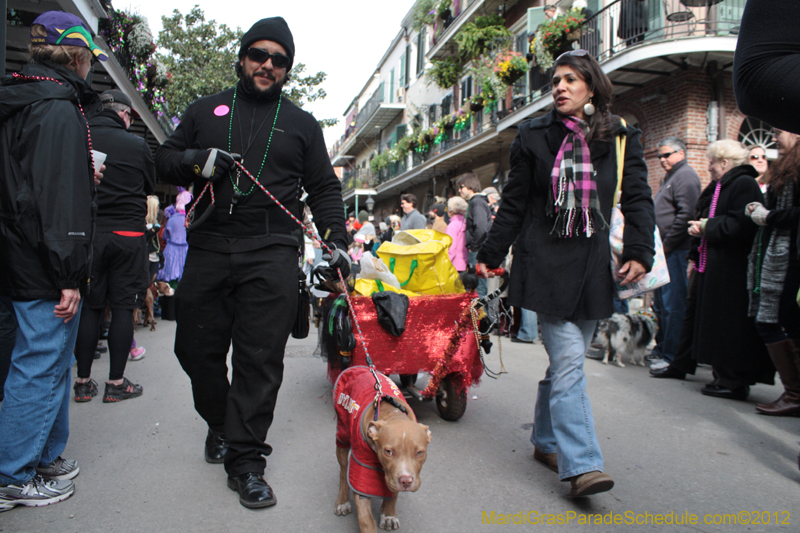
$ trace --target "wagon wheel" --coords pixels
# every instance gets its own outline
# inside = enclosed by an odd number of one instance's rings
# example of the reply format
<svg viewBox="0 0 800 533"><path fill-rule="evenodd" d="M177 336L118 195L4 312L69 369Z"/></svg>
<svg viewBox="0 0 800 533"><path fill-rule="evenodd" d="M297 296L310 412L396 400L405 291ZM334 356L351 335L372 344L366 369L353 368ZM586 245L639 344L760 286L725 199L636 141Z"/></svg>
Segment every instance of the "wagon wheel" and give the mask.
<svg viewBox="0 0 800 533"><path fill-rule="evenodd" d="M406 388L410 386L415 384L417 379L417 374L400 374L399 376L401 385Z"/></svg>
<svg viewBox="0 0 800 533"><path fill-rule="evenodd" d="M460 391L456 385L457 374L450 374L444 378L436 394L436 402L439 413L442 419L450 421L455 421L461 418L466 410L467 402L467 391L466 387Z"/></svg>

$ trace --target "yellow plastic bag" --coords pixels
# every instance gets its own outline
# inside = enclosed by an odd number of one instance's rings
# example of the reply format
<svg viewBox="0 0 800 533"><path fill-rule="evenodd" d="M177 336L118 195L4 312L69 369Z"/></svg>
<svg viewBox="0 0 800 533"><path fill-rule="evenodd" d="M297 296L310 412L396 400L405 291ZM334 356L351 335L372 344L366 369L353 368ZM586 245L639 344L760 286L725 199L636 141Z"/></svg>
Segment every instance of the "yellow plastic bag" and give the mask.
<svg viewBox="0 0 800 533"><path fill-rule="evenodd" d="M365 296L371 296L373 292L389 291L404 294L411 297L419 296L419 294L401 289L396 288L389 284L381 282L377 280L358 278L355 282L354 290L358 295Z"/></svg>
<svg viewBox="0 0 800 533"><path fill-rule="evenodd" d="M457 271L449 259L448 250L453 241L450 236L432 229L399 231L390 242L383 243L377 251L378 256L384 261L400 283L402 289L423 294L456 294L465 292Z"/></svg>

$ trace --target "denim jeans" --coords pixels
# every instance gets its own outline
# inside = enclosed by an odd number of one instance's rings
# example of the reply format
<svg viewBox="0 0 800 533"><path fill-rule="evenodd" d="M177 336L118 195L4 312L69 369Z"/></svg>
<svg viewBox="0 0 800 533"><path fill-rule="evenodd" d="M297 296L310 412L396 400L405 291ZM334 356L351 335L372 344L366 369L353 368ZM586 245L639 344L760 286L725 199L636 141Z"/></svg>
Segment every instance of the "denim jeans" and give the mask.
<svg viewBox="0 0 800 533"><path fill-rule="evenodd" d="M51 464L64 451L69 433L69 404L73 350L77 334L80 312L67 323L54 315L55 300L13 301L18 324L16 343L12 356L10 369L5 386L5 399L0 410L0 433L2 440L0 447L0 484L25 483L35 476L35 466Z"/></svg>
<svg viewBox="0 0 800 533"><path fill-rule="evenodd" d="M677 353L687 300L688 284L686 275L688 250L675 250L665 254L671 282L654 291L654 306L658 322L660 333L657 337L658 342L652 351L667 361L673 361Z"/></svg>
<svg viewBox="0 0 800 533"><path fill-rule="evenodd" d="M603 460L596 435L591 407L586 391L586 378L583 370L584 356L596 324L595 320L570 321L549 315L539 314L543 337L550 362L545 378L539 383L531 441L540 452L558 454L559 477L562 481L584 473L603 470Z"/></svg>
<svg viewBox="0 0 800 533"><path fill-rule="evenodd" d="M533 341L538 339L538 325L537 314L533 311L524 308L520 308L521 314L521 325L517 334L517 339L525 341Z"/></svg>
<svg viewBox="0 0 800 533"><path fill-rule="evenodd" d="M476 291L480 297L485 297L487 293L487 280L484 278L478 278L478 283ZM473 267L477 262L476 258L478 252L474 252L468 251L468 264Z"/></svg>
<svg viewBox="0 0 800 533"><path fill-rule="evenodd" d="M4 399L3 388L10 365L11 357L15 344L16 333L17 325L12 302L9 297L0 296L0 402Z"/></svg>

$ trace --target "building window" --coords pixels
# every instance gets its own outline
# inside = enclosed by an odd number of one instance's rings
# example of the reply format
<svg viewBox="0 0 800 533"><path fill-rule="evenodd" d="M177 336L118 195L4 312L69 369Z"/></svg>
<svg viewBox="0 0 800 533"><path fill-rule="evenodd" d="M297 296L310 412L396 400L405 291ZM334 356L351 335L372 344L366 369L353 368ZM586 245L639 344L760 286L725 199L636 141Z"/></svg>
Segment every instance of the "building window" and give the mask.
<svg viewBox="0 0 800 533"><path fill-rule="evenodd" d="M460 100L461 107L472 95L472 77L470 76L462 81L461 88L461 102Z"/></svg>
<svg viewBox="0 0 800 533"><path fill-rule="evenodd" d="M772 127L766 123L758 119L751 117L746 117L740 128L739 133L738 140L746 146L759 145L765 147L768 159L773 160L778 157L777 146L774 139L774 131Z"/></svg>
<svg viewBox="0 0 800 533"><path fill-rule="evenodd" d="M411 44L406 45L405 58L405 67L401 73L402 79L402 85L404 88L408 88L410 75Z"/></svg>
<svg viewBox="0 0 800 533"><path fill-rule="evenodd" d="M424 70L425 60L425 41L426 29L424 26L420 31L418 35L417 42L417 62L416 73L417 77L421 76Z"/></svg>

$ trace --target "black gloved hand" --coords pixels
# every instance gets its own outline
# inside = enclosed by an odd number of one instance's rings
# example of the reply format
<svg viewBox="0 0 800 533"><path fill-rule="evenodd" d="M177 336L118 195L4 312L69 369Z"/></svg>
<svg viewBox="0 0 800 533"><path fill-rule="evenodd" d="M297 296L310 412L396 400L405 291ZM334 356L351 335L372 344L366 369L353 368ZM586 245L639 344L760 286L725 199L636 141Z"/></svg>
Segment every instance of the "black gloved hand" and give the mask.
<svg viewBox="0 0 800 533"><path fill-rule="evenodd" d="M237 154L230 154L224 151L214 148L206 150L187 150L184 156L184 163L190 165L193 173L198 176L212 181L216 181L228 174L238 156Z"/></svg>
<svg viewBox="0 0 800 533"><path fill-rule="evenodd" d="M326 252L322 257L323 260L327 261L329 265L335 269L341 270L342 277L346 279L350 275L351 267L351 259L345 250L339 250L332 242L329 246L334 251L331 253Z"/></svg>

